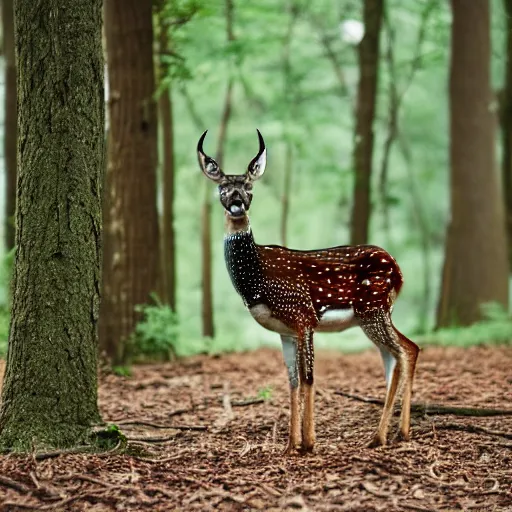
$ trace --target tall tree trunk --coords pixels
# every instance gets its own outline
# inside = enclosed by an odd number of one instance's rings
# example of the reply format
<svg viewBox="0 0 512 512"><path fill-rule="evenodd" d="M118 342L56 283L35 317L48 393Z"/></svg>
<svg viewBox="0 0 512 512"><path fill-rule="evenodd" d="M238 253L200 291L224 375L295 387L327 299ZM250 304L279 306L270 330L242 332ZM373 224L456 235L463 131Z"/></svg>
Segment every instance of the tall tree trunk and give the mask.
<svg viewBox="0 0 512 512"><path fill-rule="evenodd" d="M204 337L214 338L215 332L213 310L212 264L211 235L211 209L210 190L206 189L203 203L201 211L201 243L202 249L201 253L202 259L202 333Z"/></svg>
<svg viewBox="0 0 512 512"><path fill-rule="evenodd" d="M452 0L453 19L452 28L452 51L450 77L450 99L451 221L447 235L442 290L439 306L437 323L439 327L453 324L468 325L481 318L480 305L487 302L494 301L508 306L508 271L502 199L498 185L494 141L494 115L491 109L490 68L490 23L489 2L485 0Z"/></svg>
<svg viewBox="0 0 512 512"><path fill-rule="evenodd" d="M509 264L512 265L512 0L504 0L504 5L507 15L506 59L505 76L505 83L501 98L500 119L502 138L503 155L502 162L502 179L504 191L505 205L506 224L508 239L508 254Z"/></svg>
<svg viewBox="0 0 512 512"><path fill-rule="evenodd" d="M212 265L211 236L211 196L209 190L206 189L201 213L202 269L202 332L203 336L213 338L215 333L214 323L213 306ZM216 160L220 167L222 167L228 126L231 115L232 96L233 88L233 79L231 76L228 81L219 131L216 155ZM234 41L235 37L233 28L234 8L233 0L226 0L225 4L226 10L226 33L228 42Z"/></svg>
<svg viewBox="0 0 512 512"><path fill-rule="evenodd" d="M5 207L4 240L6 251L10 250L14 247L15 235L16 180L17 154L17 121L16 68L14 37L13 0L2 0L2 18L5 64L5 91L4 100L5 110L4 133L4 148L5 170L5 192L6 196Z"/></svg>
<svg viewBox="0 0 512 512"><path fill-rule="evenodd" d="M353 203L351 219L351 245L364 244L368 243L369 226L371 210L371 182L373 147L374 138L373 129L377 92L380 32L382 21L384 0L364 0L363 19L365 30L365 34L359 46L358 53L360 74L358 86L356 106L356 123L353 154L353 166L355 175L354 184Z"/></svg>
<svg viewBox="0 0 512 512"><path fill-rule="evenodd" d="M156 289L160 260L158 219L156 203L157 132L156 107L153 97L155 90L153 59L153 48L152 7L151 2L136 0L106 0L106 32L110 95L109 113L110 123L106 184L104 283L104 295L100 325L100 339L102 348L113 363L122 363L126 357L126 343L134 329L138 318L135 306L149 302L151 293Z"/></svg>
<svg viewBox="0 0 512 512"><path fill-rule="evenodd" d="M296 100L294 92L295 83L292 75L291 60L291 47L293 36L293 31L298 17L300 13L298 5L292 3L289 8L290 12L286 33L284 38L282 58L283 74L283 103L286 107L285 132L285 157L283 187L281 198L280 238L283 246L287 246L287 237L291 187L293 164L293 145L289 135L289 126L295 122L296 106Z"/></svg>
<svg viewBox="0 0 512 512"><path fill-rule="evenodd" d="M101 32L102 20L102 0L18 0L15 5L16 39L18 61L19 137L19 165L16 252L14 271L14 290L7 362L0 415L0 446L5 449L32 450L34 446L61 447L87 443L91 425L101 422L97 404L97 324L99 311L101 276L101 191L104 154L104 119L103 62Z"/></svg>
<svg viewBox="0 0 512 512"><path fill-rule="evenodd" d="M162 134L163 158L162 166L163 212L161 240L162 246L163 300L176 312L176 271L174 213L175 168L174 163L174 137L172 92L170 86L164 89L160 95L158 105ZM167 28L160 16L160 33L159 38L160 52L163 56L169 49L169 43ZM160 81L169 73L168 66L160 62Z"/></svg>
<svg viewBox="0 0 512 512"><path fill-rule="evenodd" d="M287 244L288 221L291 191L291 182L293 166L293 149L291 141L286 141L285 159L284 168L284 174L283 191L281 199L281 215L280 232L281 244L286 247Z"/></svg>

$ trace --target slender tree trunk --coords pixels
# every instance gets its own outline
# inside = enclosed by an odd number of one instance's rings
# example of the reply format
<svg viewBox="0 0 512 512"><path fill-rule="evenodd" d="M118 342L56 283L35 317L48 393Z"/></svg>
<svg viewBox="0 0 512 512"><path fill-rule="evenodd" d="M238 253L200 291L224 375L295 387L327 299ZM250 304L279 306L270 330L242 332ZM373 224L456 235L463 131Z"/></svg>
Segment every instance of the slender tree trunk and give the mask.
<svg viewBox="0 0 512 512"><path fill-rule="evenodd" d="M494 131L495 120L491 106L490 71L490 23L489 2L485 0L452 0L453 19L452 30L452 52L450 76L450 99L451 221L447 235L442 292L439 305L437 325L441 327L453 324L468 325L481 318L480 305L487 302L498 302L506 307L508 303L508 272L504 218L495 162Z"/></svg>
<svg viewBox="0 0 512 512"><path fill-rule="evenodd" d="M358 53L360 74L357 94L356 109L356 124L353 155L353 164L355 176L354 183L353 203L351 219L351 245L364 244L368 242L369 226L371 211L371 182L373 147L374 138L373 129L377 93L380 31L382 22L384 0L364 0L363 19L365 30L365 34L360 44Z"/></svg>
<svg viewBox="0 0 512 512"><path fill-rule="evenodd" d="M293 163L293 150L291 141L287 141L286 146L284 170L284 178L283 191L281 199L281 206L282 210L281 215L281 224L280 226L281 242L283 246L287 246L288 217L289 219L289 201L291 189L291 182Z"/></svg>
<svg viewBox="0 0 512 512"><path fill-rule="evenodd" d="M213 311L212 267L211 232L211 209L210 190L206 189L203 203L201 211L201 225L202 267L202 335L205 337L213 338L215 334Z"/></svg>
<svg viewBox="0 0 512 512"><path fill-rule="evenodd" d="M4 102L5 110L4 133L4 146L5 174L6 178L5 185L6 200L5 205L4 241L7 252L14 247L15 231L16 184L17 150L17 113L16 80L16 63L15 58L13 0L2 0L2 18L5 64L5 91Z"/></svg>
<svg viewBox="0 0 512 512"><path fill-rule="evenodd" d="M213 306L212 265L211 236L211 196L207 188L204 198L201 217L202 247L202 330L203 336L213 338L215 333L214 323ZM216 155L216 160L220 167L223 167L224 152L228 126L231 115L233 85L233 78L229 77L219 131ZM231 42L235 40L233 28L234 8L234 4L232 0L226 0L226 29L227 41Z"/></svg>
<svg viewBox="0 0 512 512"><path fill-rule="evenodd" d="M166 87L160 94L158 105L162 132L163 162L162 168L163 206L162 234L161 238L162 248L163 300L176 312L176 271L175 248L174 209L175 170L174 161L174 137L172 92L170 87ZM159 40L161 54L167 53L169 48L169 42L166 28L161 19ZM160 63L160 80L164 79L169 70L166 65Z"/></svg>
<svg viewBox="0 0 512 512"><path fill-rule="evenodd" d="M102 0L18 0L15 5L16 39L19 72L18 77L19 165L16 252L13 283L14 289L7 361L0 415L0 446L5 449L32 450L34 446L65 447L87 443L91 426L101 421L97 405L97 324L99 311L101 276L101 191L104 154L104 120L103 61L101 36Z"/></svg>
<svg viewBox="0 0 512 512"><path fill-rule="evenodd" d="M507 22L506 53L505 82L501 100L500 117L500 122L502 129L502 145L503 149L502 168L502 179L504 191L505 204L506 224L508 239L508 254L509 264L512 265L512 0L504 0L504 6L507 14L506 18Z"/></svg>
<svg viewBox="0 0 512 512"><path fill-rule="evenodd" d="M290 13L286 32L283 44L282 62L283 70L283 104L286 108L285 131L286 140L285 143L285 157L284 172L283 189L281 197L281 211L280 234L281 242L283 246L287 246L287 236L291 186L293 162L293 145L289 135L289 126L295 122L296 104L295 92L294 87L296 85L292 76L291 57L291 46L293 38L293 32L298 17L300 13L298 5L292 3L290 6Z"/></svg>
<svg viewBox="0 0 512 512"><path fill-rule="evenodd" d="M158 219L156 203L157 124L156 119L156 106L153 96L155 89L153 58L153 48L152 7L151 2L136 0L105 0L106 30L110 93L110 124L106 186L104 284L104 296L100 326L100 339L102 348L114 364L123 363L126 357L126 343L133 331L139 317L135 310L136 306L149 302L151 293L156 290L160 259Z"/></svg>

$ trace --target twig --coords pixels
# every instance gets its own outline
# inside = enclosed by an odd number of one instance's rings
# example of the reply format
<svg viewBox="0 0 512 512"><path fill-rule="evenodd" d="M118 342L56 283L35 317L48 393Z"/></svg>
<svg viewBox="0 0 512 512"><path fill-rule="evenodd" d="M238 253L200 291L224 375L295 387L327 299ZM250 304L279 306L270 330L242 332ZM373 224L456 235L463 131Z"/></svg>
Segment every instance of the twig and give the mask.
<svg viewBox="0 0 512 512"><path fill-rule="evenodd" d="M4 501L1 503L4 510L8 510L10 508L8 507L13 507L15 509L21 508L26 509L32 511L36 510L36 509L33 504L28 504L11 501Z"/></svg>
<svg viewBox="0 0 512 512"><path fill-rule="evenodd" d="M463 407L447 406L439 404L415 403L411 403L411 412L420 415L450 415L470 417L512 416L512 409L478 408L480 407ZM383 400L370 397L365 397L341 391L334 391L335 395L343 396L360 402L378 405L384 405Z"/></svg>
<svg viewBox="0 0 512 512"><path fill-rule="evenodd" d="M127 437L127 440L132 442L153 443L161 443L170 441L175 439L176 435L171 435L173 436L157 437Z"/></svg>
<svg viewBox="0 0 512 512"><path fill-rule="evenodd" d="M500 431L493 430L478 426L453 423L444 423L435 425L437 430L449 430L464 431L477 434L482 434L501 437L508 439L512 439L512 433Z"/></svg>
<svg viewBox="0 0 512 512"><path fill-rule="evenodd" d="M0 485L7 487L9 487L19 492L26 494L33 491L33 489L22 483L4 476L0 474Z"/></svg>
<svg viewBox="0 0 512 512"><path fill-rule="evenodd" d="M95 484L100 485L106 488L110 488L114 487L118 488L120 487L118 484L114 485L87 475L77 474L73 474L69 475L64 475L56 480L63 481L67 481L78 480Z"/></svg>
<svg viewBox="0 0 512 512"><path fill-rule="evenodd" d="M231 403L232 407L242 407L247 406L264 403L266 401L262 398L250 398L245 400L233 401Z"/></svg>
<svg viewBox="0 0 512 512"><path fill-rule="evenodd" d="M132 420L121 423L117 423L118 426L123 426L136 425L145 426L157 429L163 429L186 430L190 430L203 431L208 429L208 426L196 425L174 425L158 424L146 421L140 420L142 421L136 420Z"/></svg>
<svg viewBox="0 0 512 512"><path fill-rule="evenodd" d="M57 457L61 455L75 454L88 452L92 450L92 446L83 445L85 446L79 446L74 448L68 449L57 450L48 452L37 452L34 456L36 460L44 460L49 458L53 458Z"/></svg>
<svg viewBox="0 0 512 512"><path fill-rule="evenodd" d="M5 476L0 475L0 485L5 487L9 487L23 494L31 494L35 496L59 497L61 495L56 491L48 488L48 487L40 485L35 476L31 471L30 475L36 487L32 488L20 482Z"/></svg>
<svg viewBox="0 0 512 512"><path fill-rule="evenodd" d="M94 494L87 492L83 492L85 493L80 493L69 497L58 502L56 502L43 506L39 507L38 510L62 510L63 505L67 505L73 502L81 499L86 497L89 498L93 498L99 501L103 498L103 494Z"/></svg>

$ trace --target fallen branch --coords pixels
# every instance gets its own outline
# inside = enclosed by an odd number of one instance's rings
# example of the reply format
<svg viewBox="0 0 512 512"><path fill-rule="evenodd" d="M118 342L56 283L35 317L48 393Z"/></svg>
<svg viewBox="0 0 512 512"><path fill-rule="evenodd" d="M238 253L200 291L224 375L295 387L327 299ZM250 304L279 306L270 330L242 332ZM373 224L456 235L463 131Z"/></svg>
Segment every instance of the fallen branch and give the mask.
<svg viewBox="0 0 512 512"><path fill-rule="evenodd" d="M22 483L4 476L0 475L0 485L11 488L21 493L26 494L33 491L33 489L26 485Z"/></svg>
<svg viewBox="0 0 512 512"><path fill-rule="evenodd" d="M442 423L434 425L436 430L449 430L464 431L477 434L484 434L486 435L502 437L506 439L512 439L512 433L502 431L498 431L482 427L469 424L468 425L455 423Z"/></svg>
<svg viewBox="0 0 512 512"><path fill-rule="evenodd" d="M116 424L119 426L127 426L132 425L145 426L157 429L163 429L186 430L190 430L203 431L208 429L208 426L196 425L173 425L159 424L146 421L142 420L132 420Z"/></svg>
<svg viewBox="0 0 512 512"><path fill-rule="evenodd" d="M470 417L512 416L512 409L478 408L480 407L465 407L447 406L439 404L415 403L411 403L411 413L422 416L431 415L450 415ZM368 397L366 397L341 391L334 391L335 395L343 396L353 400L383 406L384 400Z"/></svg>
<svg viewBox="0 0 512 512"><path fill-rule="evenodd" d="M45 460L45 459L57 457L61 455L75 454L82 453L90 452L92 448L91 446L79 446L75 448L67 449L57 450L49 452L38 452L34 454L35 460Z"/></svg>
<svg viewBox="0 0 512 512"><path fill-rule="evenodd" d="M240 400L234 400L231 402L231 406L234 407L242 407L247 406L264 403L266 401L262 398L248 398L250 399Z"/></svg>

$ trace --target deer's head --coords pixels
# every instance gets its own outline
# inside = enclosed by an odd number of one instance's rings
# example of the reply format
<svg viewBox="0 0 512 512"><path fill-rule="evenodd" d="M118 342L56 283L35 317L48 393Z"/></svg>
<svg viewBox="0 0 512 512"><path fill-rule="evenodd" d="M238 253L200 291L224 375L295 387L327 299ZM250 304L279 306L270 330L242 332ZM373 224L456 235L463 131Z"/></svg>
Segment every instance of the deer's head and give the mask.
<svg viewBox="0 0 512 512"><path fill-rule="evenodd" d="M259 150L256 156L251 160L245 173L240 175L226 175L221 169L216 161L204 153L203 148L203 144L207 131L204 132L199 140L197 148L199 164L204 174L210 179L218 184L220 199L221 203L230 217L237 218L243 217L250 207L253 195L252 194L253 182L260 178L264 172L266 164L266 147L261 133L257 130L259 141Z"/></svg>

